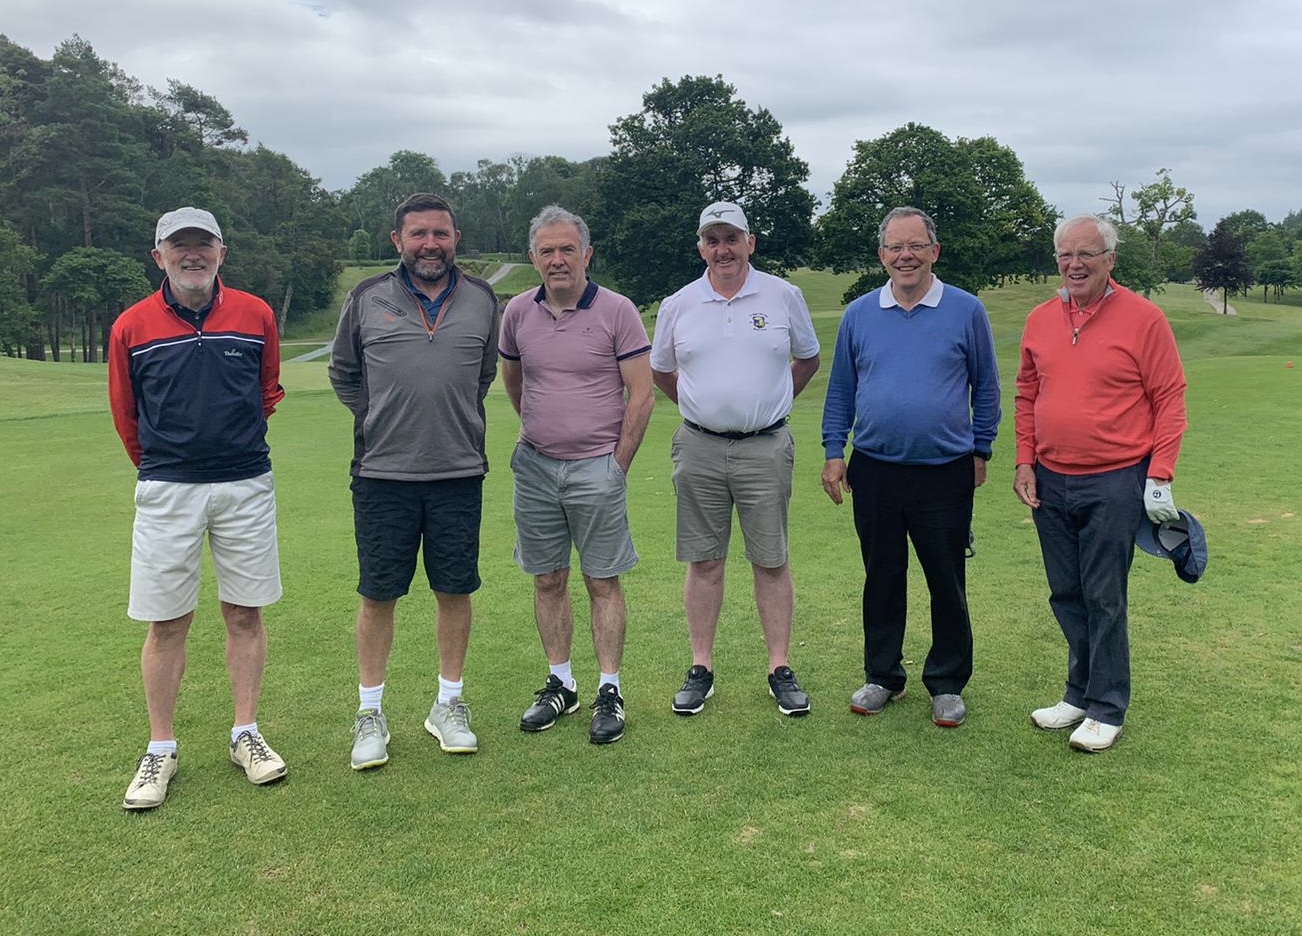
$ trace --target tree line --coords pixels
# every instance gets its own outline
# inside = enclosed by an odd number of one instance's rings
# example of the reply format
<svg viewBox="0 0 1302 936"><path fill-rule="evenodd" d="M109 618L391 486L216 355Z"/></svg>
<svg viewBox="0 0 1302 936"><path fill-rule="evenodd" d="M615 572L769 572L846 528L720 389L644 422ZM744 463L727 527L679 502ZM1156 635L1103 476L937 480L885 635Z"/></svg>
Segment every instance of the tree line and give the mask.
<svg viewBox="0 0 1302 936"><path fill-rule="evenodd" d="M390 260L393 208L413 191L445 194L457 209L463 253L525 253L529 220L545 205L556 202L588 218L597 250L596 273L645 307L699 274L690 225L703 205L719 199L741 203L760 242L755 263L779 275L803 265L861 274L846 299L881 283L876 252L876 223L891 207L910 203L931 213L943 234L942 279L973 292L1020 277L1047 277L1056 272L1050 234L1061 213L1042 198L1014 152L991 137L952 139L914 122L872 140L857 142L824 212L805 186L810 172L768 109L748 107L721 76L666 79L643 95L641 108L611 124L611 152L586 161L519 154L446 175L433 156L404 149L359 176L350 188L333 193L287 157L249 140L225 106L201 90L172 79L163 90L144 87L76 36L60 44L47 62L0 34L0 354L98 361L115 314L156 287L161 275L145 252L157 216L185 203L210 208L222 223L231 249L222 278L269 300L284 325L331 305L342 261ZM1302 226L1298 212L1274 226L1255 210L1232 214L1208 237L1196 223L1192 196L1162 169L1154 182L1130 191L1118 181L1103 201L1122 232L1116 276L1146 293L1173 279L1235 290L1257 283L1276 292L1302 284L1302 256L1293 250Z"/></svg>

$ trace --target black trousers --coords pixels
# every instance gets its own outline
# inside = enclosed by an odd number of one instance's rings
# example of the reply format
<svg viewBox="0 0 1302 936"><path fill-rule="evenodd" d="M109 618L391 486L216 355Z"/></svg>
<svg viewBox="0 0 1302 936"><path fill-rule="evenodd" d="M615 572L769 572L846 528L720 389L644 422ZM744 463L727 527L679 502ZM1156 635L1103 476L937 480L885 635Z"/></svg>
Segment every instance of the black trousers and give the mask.
<svg viewBox="0 0 1302 936"><path fill-rule="evenodd" d="M932 645L924 665L922 680L931 695L961 692L972 675L973 643L965 589L965 549L971 524L975 483L973 457L969 455L941 465L908 465L880 461L855 450L846 468L865 573L863 596L864 666L867 680L894 691L903 690L906 680L902 649L907 617L908 543L912 543L927 582L930 598Z"/></svg>

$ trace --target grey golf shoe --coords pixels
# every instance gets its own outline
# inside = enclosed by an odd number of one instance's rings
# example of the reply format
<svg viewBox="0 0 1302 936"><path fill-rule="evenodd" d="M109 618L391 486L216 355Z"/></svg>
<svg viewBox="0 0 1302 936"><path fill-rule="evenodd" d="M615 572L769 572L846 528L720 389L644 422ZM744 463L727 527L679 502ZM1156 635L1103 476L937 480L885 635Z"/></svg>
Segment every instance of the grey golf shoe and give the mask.
<svg viewBox="0 0 1302 936"><path fill-rule="evenodd" d="M361 709L357 713L352 731L353 743L351 755L351 765L353 770L361 770L384 765L388 760L387 744L390 739L386 716L378 709Z"/></svg>
<svg viewBox="0 0 1302 936"><path fill-rule="evenodd" d="M966 712L966 707L961 695L954 693L943 693L932 696L932 719L934 724L941 727L958 727L964 723Z"/></svg>
<svg viewBox="0 0 1302 936"><path fill-rule="evenodd" d="M465 701L458 697L445 704L436 702L424 724L427 731L439 740L441 749L445 752L459 754L471 754L478 750L477 738L471 729L471 715L469 707Z"/></svg>
<svg viewBox="0 0 1302 936"><path fill-rule="evenodd" d="M889 702L901 700L905 694L905 690L893 691L875 683L867 683L853 694L850 701L850 709L853 713L861 715L873 715L881 713Z"/></svg>

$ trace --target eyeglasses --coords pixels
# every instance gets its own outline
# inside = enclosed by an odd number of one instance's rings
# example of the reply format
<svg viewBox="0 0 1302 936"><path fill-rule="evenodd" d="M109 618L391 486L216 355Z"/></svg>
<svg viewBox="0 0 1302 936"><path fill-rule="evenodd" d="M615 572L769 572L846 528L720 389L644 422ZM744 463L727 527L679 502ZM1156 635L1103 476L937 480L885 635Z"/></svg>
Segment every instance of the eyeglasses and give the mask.
<svg viewBox="0 0 1302 936"><path fill-rule="evenodd" d="M884 245L881 247L882 251L891 256L898 256L906 250L913 254L919 254L931 249L934 245L930 243L911 243L906 245L902 244Z"/></svg>
<svg viewBox="0 0 1302 936"><path fill-rule="evenodd" d="M1083 250L1072 252L1060 252L1056 254L1057 262L1061 264L1068 264L1076 260L1087 263L1107 254L1113 252L1109 250L1097 251L1087 251Z"/></svg>

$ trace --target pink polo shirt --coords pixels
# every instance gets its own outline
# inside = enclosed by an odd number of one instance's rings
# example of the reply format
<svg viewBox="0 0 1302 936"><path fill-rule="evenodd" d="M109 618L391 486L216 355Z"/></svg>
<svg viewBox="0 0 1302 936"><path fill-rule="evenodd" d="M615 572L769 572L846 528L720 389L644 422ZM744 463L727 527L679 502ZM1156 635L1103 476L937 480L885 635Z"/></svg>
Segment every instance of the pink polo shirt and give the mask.
<svg viewBox="0 0 1302 936"><path fill-rule="evenodd" d="M521 439L548 457L571 460L611 454L617 446L625 410L625 393L619 362L650 352L650 341L635 305L625 297L590 281L576 308L553 313L546 303L544 288L516 296L505 306L498 347L502 358L520 362L522 378Z"/></svg>

